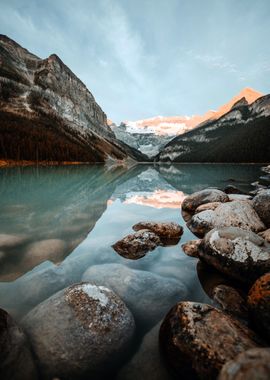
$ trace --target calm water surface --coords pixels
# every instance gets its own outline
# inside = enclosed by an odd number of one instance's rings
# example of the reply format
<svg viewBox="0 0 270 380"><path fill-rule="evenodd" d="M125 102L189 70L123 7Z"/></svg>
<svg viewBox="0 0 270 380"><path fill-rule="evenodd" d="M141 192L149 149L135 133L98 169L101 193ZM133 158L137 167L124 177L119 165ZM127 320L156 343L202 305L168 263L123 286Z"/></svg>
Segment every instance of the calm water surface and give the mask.
<svg viewBox="0 0 270 380"><path fill-rule="evenodd" d="M33 168L35 167L1 169L0 177L0 306L10 312L18 321L33 307L62 288L80 281L85 270L94 265L117 263L132 269L141 270L156 274L167 280L175 279L183 286L177 295L177 300L189 300L205 302L211 302L198 278L197 271L197 260L184 255L181 249L181 244L195 237L186 227L180 212L181 203L185 195L209 186L223 188L230 183L247 191L251 189L250 183L256 180L260 174L260 166L252 165L197 165L188 164L173 166L153 166L139 165L129 170L121 168L108 169L100 165L86 166ZM132 231L132 225L143 220L179 222L184 228L184 233L179 244L169 247L159 247L138 261L122 258L110 246ZM142 336L164 316L157 310L155 315L155 303L159 297L160 287L147 289L148 299L144 312L147 318L147 310L152 310L151 319L138 318L137 341L134 345L134 352ZM124 289L126 298L132 300L137 297L137 303L142 302L144 291L143 283L134 290L131 284ZM166 295L166 300L168 307L176 303L176 293Z"/></svg>

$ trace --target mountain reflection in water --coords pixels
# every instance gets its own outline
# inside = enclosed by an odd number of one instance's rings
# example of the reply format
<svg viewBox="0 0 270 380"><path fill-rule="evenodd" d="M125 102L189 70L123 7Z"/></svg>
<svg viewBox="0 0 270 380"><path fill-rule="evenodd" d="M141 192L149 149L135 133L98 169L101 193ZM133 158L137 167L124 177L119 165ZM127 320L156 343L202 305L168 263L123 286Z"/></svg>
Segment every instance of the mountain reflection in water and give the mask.
<svg viewBox="0 0 270 380"><path fill-rule="evenodd" d="M228 183L232 183L246 191L250 189L250 183L259 178L260 168L254 165L186 165L160 166L138 165L127 171L124 167L109 169L100 165L67 167L29 168L16 168L2 169L0 173L0 282L0 306L10 312L14 317L19 318L37 304L59 290L73 283L81 281L82 275L89 266L113 263L123 265L131 269L137 269L180 281L187 289L186 299L197 301L209 300L199 282L196 270L196 260L184 255L181 249L181 244L195 237L186 227L181 215L180 207L185 195L209 186L224 188ZM184 227L184 233L178 245L171 247L159 247L141 259L134 262L119 256L111 247L116 241L133 232L132 225L144 220L177 222Z"/></svg>

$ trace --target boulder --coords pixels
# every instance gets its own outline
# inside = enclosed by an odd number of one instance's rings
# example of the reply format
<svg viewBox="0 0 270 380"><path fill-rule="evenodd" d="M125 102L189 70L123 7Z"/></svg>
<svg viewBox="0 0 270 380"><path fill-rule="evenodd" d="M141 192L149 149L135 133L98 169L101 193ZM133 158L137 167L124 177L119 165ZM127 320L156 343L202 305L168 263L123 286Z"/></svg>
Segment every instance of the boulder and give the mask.
<svg viewBox="0 0 270 380"><path fill-rule="evenodd" d="M22 323L28 335L37 358L43 379L57 378L74 380L84 378L99 379L106 373L114 370L117 365L122 361L129 349L134 332L135 326L134 320L132 315L120 298L109 289L88 283L82 283L73 285L60 291L37 306L26 315Z"/></svg>
<svg viewBox="0 0 270 380"><path fill-rule="evenodd" d="M147 252L154 250L161 242L159 237L154 233L148 230L144 229L137 232L133 234L128 235L122 239L118 241L112 246L115 251L121 256L132 260L136 260L141 258L145 256Z"/></svg>
<svg viewBox="0 0 270 380"><path fill-rule="evenodd" d="M207 189L206 189L196 192L185 198L182 204L182 210L190 212L194 212L198 206L208 203L213 202L228 202L229 200L228 196L222 191L217 189L211 188Z"/></svg>
<svg viewBox="0 0 270 380"><path fill-rule="evenodd" d="M187 293L186 287L178 280L166 278L161 276L147 271L139 270L133 270L121 264L92 265L83 275L82 280L96 283L96 284L105 286L113 290L124 301L135 317L136 322L147 326L151 326L159 321L175 303L185 298Z"/></svg>
<svg viewBox="0 0 270 380"><path fill-rule="evenodd" d="M229 227L230 226L235 227L239 227L245 230L256 232L262 231L266 229L263 223L253 208L251 201L232 201L220 205L214 210L206 210L194 215L188 223L189 229L195 234L199 236L203 236L213 228Z"/></svg>
<svg viewBox="0 0 270 380"><path fill-rule="evenodd" d="M266 230L259 233L257 234L260 236L265 240L266 240L266 242L270 243L270 228Z"/></svg>
<svg viewBox="0 0 270 380"><path fill-rule="evenodd" d="M246 301L240 293L234 288L227 285L221 284L214 287L213 292L213 299L217 306L219 308L226 313L231 315L244 321L248 321L248 310L247 306Z"/></svg>
<svg viewBox="0 0 270 380"><path fill-rule="evenodd" d="M121 370L117 376L117 380L139 380L143 379L148 380L152 379L157 380L167 380L172 379L164 365L160 356L159 347L159 336L160 322L155 327L150 330L144 337L140 346L135 354L132 358Z"/></svg>
<svg viewBox="0 0 270 380"><path fill-rule="evenodd" d="M270 272L265 274L256 281L251 288L249 292L248 299L248 305L253 319L257 328L262 334L267 336L270 341Z"/></svg>
<svg viewBox="0 0 270 380"><path fill-rule="evenodd" d="M5 310L0 309L0 348L1 346L0 355L0 378L4 380L34 380L38 379L36 368L34 362L28 341L23 331L22 330Z"/></svg>
<svg viewBox="0 0 270 380"><path fill-rule="evenodd" d="M253 198L253 206L257 213L261 219L265 224L268 227L270 227L270 189L262 191L260 193Z"/></svg>
<svg viewBox="0 0 270 380"><path fill-rule="evenodd" d="M195 379L198 377L202 379L216 379L223 365L228 361L235 358L236 355L249 349L258 347L260 342L254 333L238 321L221 311L209 305L190 302L180 302L172 308L165 318L161 326L160 333L160 346L168 367L178 378L189 379Z"/></svg>
<svg viewBox="0 0 270 380"><path fill-rule="evenodd" d="M253 348L241 353L234 359L228 362L223 366L218 378L218 380L270 380L270 348Z"/></svg>
<svg viewBox="0 0 270 380"><path fill-rule="evenodd" d="M176 223L172 222L149 222L145 221L147 222L142 222L135 224L132 228L136 231L144 230L145 229L150 231L156 234L160 239L163 245L177 244L179 241L183 233L183 227Z"/></svg>
<svg viewBox="0 0 270 380"><path fill-rule="evenodd" d="M229 194L228 197L229 195L229 200L232 201L241 201L250 200L253 198L249 195L239 194Z"/></svg>
<svg viewBox="0 0 270 380"><path fill-rule="evenodd" d="M224 228L214 229L209 232L202 241L200 248L198 251L198 257L219 271L231 277L244 283L250 284L263 274L270 270L270 252L269 247L265 246L265 241L260 237L250 231L243 230L236 227L226 227Z"/></svg>

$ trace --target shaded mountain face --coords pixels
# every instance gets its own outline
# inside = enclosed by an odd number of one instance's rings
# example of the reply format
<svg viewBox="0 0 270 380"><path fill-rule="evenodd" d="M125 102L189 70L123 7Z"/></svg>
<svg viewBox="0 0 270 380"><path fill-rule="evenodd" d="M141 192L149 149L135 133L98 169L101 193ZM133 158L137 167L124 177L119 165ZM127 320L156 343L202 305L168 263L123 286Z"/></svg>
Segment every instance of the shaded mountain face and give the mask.
<svg viewBox="0 0 270 380"><path fill-rule="evenodd" d="M123 141L127 144L139 150L150 157L157 155L167 143L177 136L181 135L190 131L199 126L200 124L218 119L229 111L234 106L250 104L263 95L263 94L250 88L245 88L238 94L229 101L220 107L215 111L209 111L202 115L184 116L174 116L168 117L158 116L146 119L134 121L126 121L117 126L109 122L117 138Z"/></svg>
<svg viewBox="0 0 270 380"><path fill-rule="evenodd" d="M32 54L12 40L0 34L0 131L1 135L0 146L0 158L17 160L56 161L103 162L108 159L117 160L124 160L129 158L144 161L145 157L141 153L134 150L117 141L114 134L108 126L106 115L86 87L58 57L54 54L44 60Z"/></svg>
<svg viewBox="0 0 270 380"><path fill-rule="evenodd" d="M184 162L270 162L270 94L259 98L250 105L247 99L239 99L232 107L230 111L216 120L209 120L187 133L177 137L167 144L161 152L154 160L159 161Z"/></svg>

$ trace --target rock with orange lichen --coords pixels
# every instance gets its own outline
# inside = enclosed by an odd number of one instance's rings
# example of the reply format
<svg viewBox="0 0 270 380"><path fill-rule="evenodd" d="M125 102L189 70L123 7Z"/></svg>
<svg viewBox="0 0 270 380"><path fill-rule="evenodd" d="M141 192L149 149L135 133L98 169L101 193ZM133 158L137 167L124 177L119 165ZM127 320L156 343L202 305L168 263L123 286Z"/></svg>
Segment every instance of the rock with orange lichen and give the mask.
<svg viewBox="0 0 270 380"><path fill-rule="evenodd" d="M128 354L135 327L133 316L121 299L112 291L104 287L94 285L90 283L82 283L71 286L60 291L37 306L26 315L22 323L29 338L36 356L43 379L61 378L74 380L83 378L102 379L106 372L111 372Z"/></svg>
<svg viewBox="0 0 270 380"><path fill-rule="evenodd" d="M266 230L259 233L258 235L262 237L264 239L269 243L270 243L270 228Z"/></svg>
<svg viewBox="0 0 270 380"><path fill-rule="evenodd" d="M258 279L253 285L249 292L248 299L248 305L253 319L256 324L256 326L262 333L267 335L268 339L270 339L270 271Z"/></svg>
<svg viewBox="0 0 270 380"><path fill-rule="evenodd" d="M184 211L193 212L200 206L204 204L215 202L227 202L229 201L229 197L222 191L214 188L208 188L210 189L206 189L196 192L185 198L182 204L182 210Z"/></svg>
<svg viewBox="0 0 270 380"><path fill-rule="evenodd" d="M183 227L176 223L172 222L151 222L145 221L147 222L142 222L135 224L132 228L136 231L144 230L145 229L150 231L154 233L161 239L161 243L164 245L170 245L177 244L179 241L183 233Z"/></svg>
<svg viewBox="0 0 270 380"><path fill-rule="evenodd" d="M112 246L115 251L121 256L129 259L136 260L145 256L147 252L154 250L161 242L159 237L155 233L145 229L144 229L132 234L128 235L122 239L118 241Z"/></svg>
<svg viewBox="0 0 270 380"><path fill-rule="evenodd" d="M218 380L270 380L270 348L254 348L241 353L236 357L236 358L226 363L223 367L219 375Z"/></svg>
<svg viewBox="0 0 270 380"><path fill-rule="evenodd" d="M223 365L228 361L234 359L236 355L249 349L257 347L260 343L256 335L237 320L233 318L221 311L209 305L190 302L180 302L172 308L165 318L160 329L160 344L163 355L168 366L175 375L186 380L199 378L209 380L216 379Z"/></svg>

